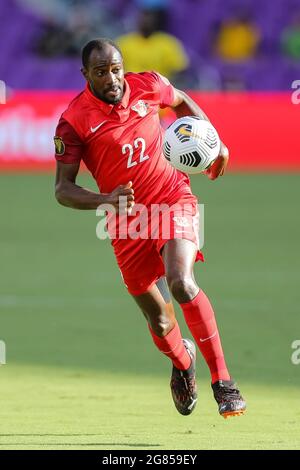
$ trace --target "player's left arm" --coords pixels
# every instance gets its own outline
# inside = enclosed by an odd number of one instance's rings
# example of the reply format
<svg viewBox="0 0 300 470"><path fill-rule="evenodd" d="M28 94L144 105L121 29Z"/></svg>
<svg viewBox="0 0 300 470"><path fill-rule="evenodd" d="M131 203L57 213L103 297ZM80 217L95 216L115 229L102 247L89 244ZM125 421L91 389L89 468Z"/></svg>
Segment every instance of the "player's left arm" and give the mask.
<svg viewBox="0 0 300 470"><path fill-rule="evenodd" d="M173 109L178 119L179 118L185 116L197 116L208 121L210 121L208 117L204 112L193 99L184 92L173 87L174 93L174 98L173 102L171 106ZM210 179L213 180L224 174L229 158L229 151L226 145L221 141L220 153L216 160L213 163L205 172Z"/></svg>

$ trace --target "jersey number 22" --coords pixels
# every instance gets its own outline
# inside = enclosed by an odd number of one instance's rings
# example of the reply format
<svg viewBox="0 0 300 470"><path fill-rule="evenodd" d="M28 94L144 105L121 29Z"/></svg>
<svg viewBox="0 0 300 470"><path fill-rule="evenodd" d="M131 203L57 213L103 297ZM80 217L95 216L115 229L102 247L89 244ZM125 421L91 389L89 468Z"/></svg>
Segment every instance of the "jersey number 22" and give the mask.
<svg viewBox="0 0 300 470"><path fill-rule="evenodd" d="M146 144L144 139L140 137L139 137L134 140L133 147L132 145L128 143L123 145L122 148L122 154L125 155L128 153L127 168L130 168L149 159L149 155L145 155ZM135 152L135 149L139 151L139 155L138 159L134 160L135 161L132 160Z"/></svg>

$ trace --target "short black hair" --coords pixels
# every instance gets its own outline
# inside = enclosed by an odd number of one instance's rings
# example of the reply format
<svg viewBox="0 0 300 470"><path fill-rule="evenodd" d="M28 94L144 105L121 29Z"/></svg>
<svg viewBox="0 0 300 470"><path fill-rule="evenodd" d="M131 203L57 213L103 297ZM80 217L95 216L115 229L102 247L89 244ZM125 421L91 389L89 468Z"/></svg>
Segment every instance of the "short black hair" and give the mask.
<svg viewBox="0 0 300 470"><path fill-rule="evenodd" d="M108 44L112 46L120 53L120 54L122 58L122 53L120 49L115 42L108 38L98 38L88 42L82 49L82 63L85 68L87 68L89 63L89 59L92 51L95 49L99 50L97 51L102 51L105 47Z"/></svg>

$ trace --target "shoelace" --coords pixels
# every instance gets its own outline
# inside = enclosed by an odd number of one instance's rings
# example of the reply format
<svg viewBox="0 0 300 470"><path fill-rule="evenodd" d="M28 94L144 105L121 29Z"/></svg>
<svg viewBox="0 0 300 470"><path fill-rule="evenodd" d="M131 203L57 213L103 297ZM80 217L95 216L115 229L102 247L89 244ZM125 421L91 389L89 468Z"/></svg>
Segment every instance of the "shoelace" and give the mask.
<svg viewBox="0 0 300 470"><path fill-rule="evenodd" d="M176 390L179 390L179 393L183 391L187 392L191 394L193 393L195 386L195 379L191 377L187 377L179 376L178 377L174 377L172 380L172 384Z"/></svg>
<svg viewBox="0 0 300 470"><path fill-rule="evenodd" d="M195 379L193 378L186 378L185 381L186 379L187 386L189 391L192 392L193 392L193 391L195 387Z"/></svg>
<svg viewBox="0 0 300 470"><path fill-rule="evenodd" d="M217 397L219 400L226 401L232 399L236 399L240 397L240 393L238 389L237 389L224 386L222 387L220 387L216 392Z"/></svg>

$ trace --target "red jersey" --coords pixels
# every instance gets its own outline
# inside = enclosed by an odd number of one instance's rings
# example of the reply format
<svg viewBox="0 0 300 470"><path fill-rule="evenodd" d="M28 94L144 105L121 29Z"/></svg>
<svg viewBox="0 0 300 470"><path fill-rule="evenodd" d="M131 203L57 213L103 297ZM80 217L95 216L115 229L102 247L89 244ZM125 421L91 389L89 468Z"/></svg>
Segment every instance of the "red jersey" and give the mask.
<svg viewBox="0 0 300 470"><path fill-rule="evenodd" d="M159 115L159 109L172 105L174 98L174 90L171 84L165 78L154 72L143 73L126 73L125 78L125 88L123 97L120 103L114 105L106 103L95 96L87 85L85 90L76 97L62 115L56 130L56 159L66 164L78 162L82 159L96 181L100 192L107 193L112 191L119 185L132 181L135 197L135 202L146 205L153 203L175 203L179 197L184 197L192 194L190 188L188 176L173 168L162 154L163 129L160 124Z"/></svg>

